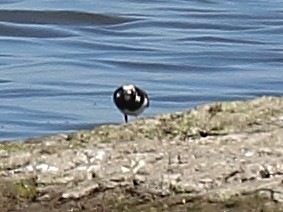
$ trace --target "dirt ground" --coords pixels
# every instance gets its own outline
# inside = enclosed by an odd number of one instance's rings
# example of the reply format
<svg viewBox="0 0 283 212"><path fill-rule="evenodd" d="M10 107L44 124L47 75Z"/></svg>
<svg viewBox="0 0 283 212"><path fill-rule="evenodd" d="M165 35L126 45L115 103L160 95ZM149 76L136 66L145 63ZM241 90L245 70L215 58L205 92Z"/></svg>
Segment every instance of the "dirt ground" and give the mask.
<svg viewBox="0 0 283 212"><path fill-rule="evenodd" d="M140 194L135 188L122 189L118 189L95 192L85 197L76 200L72 199L65 200L60 198L58 195L53 197L52 201L24 200L7 198L1 200L1 211L5 212L8 211L25 211L36 212L40 211L47 212L52 211L56 212L63 211L89 211L87 212L95 211L100 212L121 211L125 211L129 212L134 211L196 211L214 212L225 211L230 212L235 211L282 211L282 206L278 207L278 203L269 201L270 200L255 195L239 196L241 197L232 198L224 202L220 201L212 201L208 199L199 197L189 198L182 197L182 195L176 195L169 197L158 197L144 198L144 193ZM187 202L183 201L186 199Z"/></svg>
<svg viewBox="0 0 283 212"><path fill-rule="evenodd" d="M22 143L9 141L0 144L0 211L161 211L283 211L283 110L283 97L263 97L249 101L221 102L198 106L191 110L141 119L125 124L101 126L91 130L79 131L67 135L63 134L38 138L32 138Z"/></svg>

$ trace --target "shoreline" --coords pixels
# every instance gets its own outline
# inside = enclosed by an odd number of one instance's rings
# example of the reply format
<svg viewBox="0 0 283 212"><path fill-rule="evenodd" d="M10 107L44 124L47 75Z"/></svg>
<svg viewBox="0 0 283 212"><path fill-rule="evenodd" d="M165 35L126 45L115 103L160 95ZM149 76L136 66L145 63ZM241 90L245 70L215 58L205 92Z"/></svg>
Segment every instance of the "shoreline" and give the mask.
<svg viewBox="0 0 283 212"><path fill-rule="evenodd" d="M216 211L227 209L232 210L245 210L252 208L276 211L283 210L283 189L282 185L283 165L283 97L263 97L244 101L219 102L197 106L191 110L138 119L127 124L113 125L103 125L90 130L82 130L67 134L63 134L33 138L20 142L15 141L0 143L0 211L21 211L65 211L69 210L78 211L133 211L142 210L163 211L197 209L206 211L210 208Z"/></svg>

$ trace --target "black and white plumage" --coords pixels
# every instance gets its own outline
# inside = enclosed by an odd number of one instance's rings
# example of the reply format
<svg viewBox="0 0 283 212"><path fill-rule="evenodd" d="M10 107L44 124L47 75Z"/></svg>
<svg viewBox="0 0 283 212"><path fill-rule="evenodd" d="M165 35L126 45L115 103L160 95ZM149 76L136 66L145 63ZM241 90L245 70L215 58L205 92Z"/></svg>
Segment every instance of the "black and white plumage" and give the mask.
<svg viewBox="0 0 283 212"><path fill-rule="evenodd" d="M128 122L128 115L136 116L140 114L144 111L145 108L149 107L149 99L147 93L134 85L130 84L131 85L125 85L121 86L114 91L113 98L114 102L117 107L124 115L125 122Z"/></svg>

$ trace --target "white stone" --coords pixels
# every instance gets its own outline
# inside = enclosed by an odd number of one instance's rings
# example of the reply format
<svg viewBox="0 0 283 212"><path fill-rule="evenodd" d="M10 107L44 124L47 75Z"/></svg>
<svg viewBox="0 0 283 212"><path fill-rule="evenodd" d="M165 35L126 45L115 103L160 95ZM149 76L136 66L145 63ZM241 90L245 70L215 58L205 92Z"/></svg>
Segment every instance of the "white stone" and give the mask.
<svg viewBox="0 0 283 212"><path fill-rule="evenodd" d="M105 151L101 150L98 150L95 157L97 160L103 160L104 159L106 154Z"/></svg>
<svg viewBox="0 0 283 212"><path fill-rule="evenodd" d="M254 155L254 153L250 151L248 151L243 154L247 157L250 157Z"/></svg>
<svg viewBox="0 0 283 212"><path fill-rule="evenodd" d="M38 171L45 172L58 172L59 170L59 168L55 166L50 165L45 163L43 163L38 165L34 168Z"/></svg>

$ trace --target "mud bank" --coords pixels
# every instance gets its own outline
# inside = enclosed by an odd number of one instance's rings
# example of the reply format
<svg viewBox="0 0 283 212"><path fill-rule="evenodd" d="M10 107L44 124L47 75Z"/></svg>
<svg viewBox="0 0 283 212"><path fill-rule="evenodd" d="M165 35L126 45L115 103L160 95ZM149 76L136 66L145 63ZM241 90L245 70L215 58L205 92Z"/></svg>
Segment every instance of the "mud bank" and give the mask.
<svg viewBox="0 0 283 212"><path fill-rule="evenodd" d="M166 114L142 119L126 124L101 126L90 130L39 138L29 139L23 143L15 142L5 142L0 145L0 211L173 211L194 211L283 211L283 97L264 97L248 101L220 102L200 106L188 111Z"/></svg>

